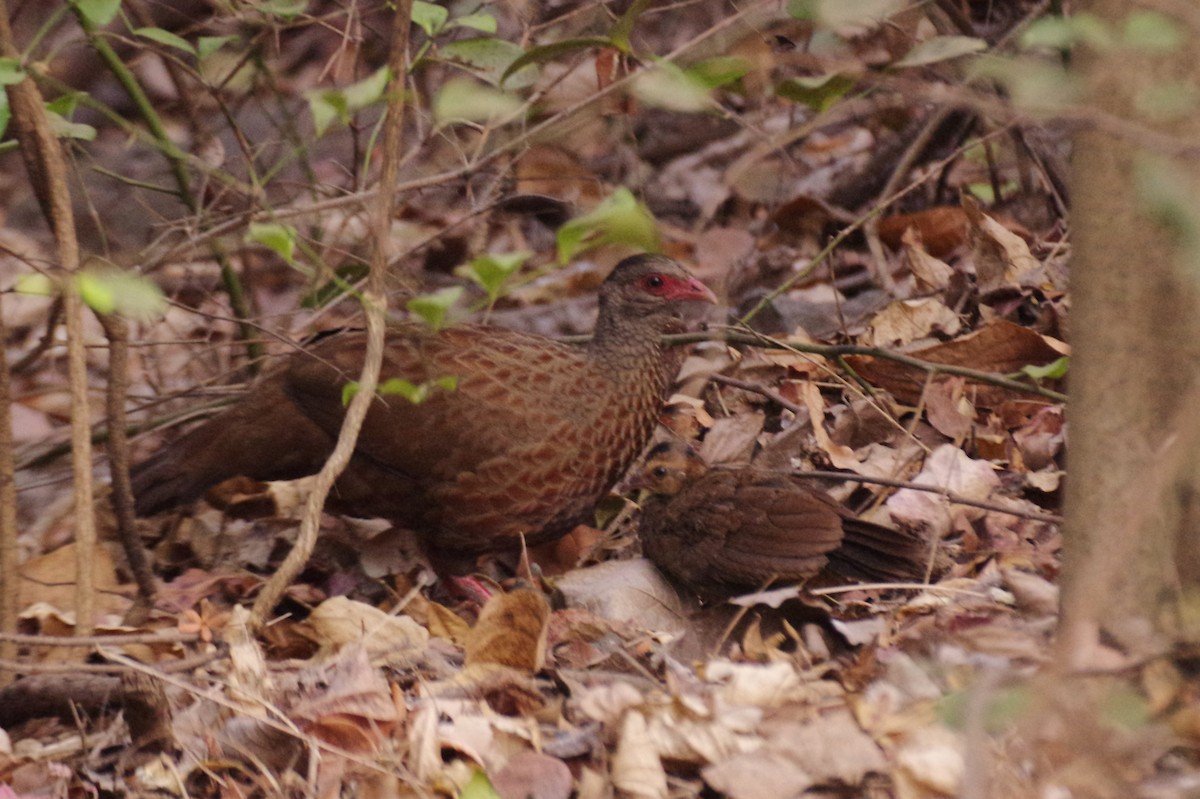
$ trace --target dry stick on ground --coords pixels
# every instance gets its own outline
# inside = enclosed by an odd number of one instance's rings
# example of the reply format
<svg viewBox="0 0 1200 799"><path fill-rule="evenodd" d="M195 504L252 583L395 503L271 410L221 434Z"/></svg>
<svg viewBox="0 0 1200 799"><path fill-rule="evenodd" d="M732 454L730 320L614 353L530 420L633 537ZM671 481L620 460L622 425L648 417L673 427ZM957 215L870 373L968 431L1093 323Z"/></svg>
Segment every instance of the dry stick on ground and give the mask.
<svg viewBox="0 0 1200 799"><path fill-rule="evenodd" d="M128 374L129 331L126 322L119 317L108 314L97 314L109 343L109 372L106 396L107 431L106 448L110 465L112 503L116 514L118 531L122 546L138 588L138 599L125 619L126 624L139 624L144 622L153 606L156 594L156 586L148 555L136 527L133 493L129 474L130 458L125 401L127 392Z"/></svg>
<svg viewBox="0 0 1200 799"><path fill-rule="evenodd" d="M17 139L28 174L42 211L54 233L62 276L60 283L66 320L71 416L72 452L76 529L76 590L75 595L76 633L91 634L94 624L94 550L96 543L91 460L90 411L87 394L87 369L83 335L83 304L73 278L79 267L79 253L73 214L67 187L64 154L52 131L39 93L28 76L20 82L6 87ZM6 0L0 0L0 55L19 61L21 56L14 43Z"/></svg>
<svg viewBox="0 0 1200 799"><path fill-rule="evenodd" d="M16 490L13 447L11 378L6 351L0 346L0 634L15 633L17 624L19 579L17 573L17 543ZM0 639L0 659L12 659L16 653L16 643ZM0 342L7 342L7 333L2 305L0 305ZM0 685L7 681L0 676Z"/></svg>
<svg viewBox="0 0 1200 799"><path fill-rule="evenodd" d="M383 162L372 217L372 249L367 286L362 298L368 337L366 353L357 391L350 403L334 450L316 477L306 505L297 542L278 570L264 586L253 607L251 624L257 627L263 624L286 588L302 569L314 548L325 500L338 476L343 472L353 454L364 418L375 396L382 361L387 302L385 278L391 248L390 234L403 133L404 92L407 76L408 35L411 13L412 0L401 0L397 3L393 24L389 55L390 75L383 141Z"/></svg>

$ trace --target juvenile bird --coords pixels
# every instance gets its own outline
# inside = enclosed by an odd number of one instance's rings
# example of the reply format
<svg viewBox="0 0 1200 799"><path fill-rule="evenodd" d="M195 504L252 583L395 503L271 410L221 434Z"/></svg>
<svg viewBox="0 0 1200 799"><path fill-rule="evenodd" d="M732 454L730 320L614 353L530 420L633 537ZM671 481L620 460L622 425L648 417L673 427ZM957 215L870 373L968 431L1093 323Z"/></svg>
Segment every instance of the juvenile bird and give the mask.
<svg viewBox="0 0 1200 799"><path fill-rule="evenodd" d="M455 389L436 389L418 405L398 396L380 396L368 412L352 461L330 497L338 508L360 516L379 516L417 532L431 549L462 555L514 548L522 534L531 543L561 536L588 519L594 507L644 447L652 431L667 387L678 369L679 358L660 344L661 335L683 330L679 312L686 302L717 302L711 291L670 258L642 254L620 262L600 287L598 319L592 341L580 346L491 326L462 325L435 332L412 325L388 331L380 383L396 377L418 384L444 377L456 378ZM293 479L317 472L331 451L344 417L343 388L358 377L365 355L365 333L337 334L287 358L282 367L257 383L235 405L193 429L132 470L137 513L147 515L199 498L211 486L237 475L263 480Z"/></svg>
<svg viewBox="0 0 1200 799"><path fill-rule="evenodd" d="M928 553L927 545L916 535L859 519L828 495L787 474L754 468L711 468L683 442L668 441L653 448L635 482L651 494L642 504L640 535L645 555L668 574L707 599L723 598L755 590L773 577L788 583L809 578L826 568L844 577L877 581L922 580Z"/></svg>

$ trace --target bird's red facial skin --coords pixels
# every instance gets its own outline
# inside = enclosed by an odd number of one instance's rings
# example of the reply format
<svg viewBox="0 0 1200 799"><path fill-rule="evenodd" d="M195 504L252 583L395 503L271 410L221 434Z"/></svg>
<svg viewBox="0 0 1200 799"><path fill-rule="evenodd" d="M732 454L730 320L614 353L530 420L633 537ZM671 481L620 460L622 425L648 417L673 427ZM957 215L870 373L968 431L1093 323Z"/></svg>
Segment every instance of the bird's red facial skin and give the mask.
<svg viewBox="0 0 1200 799"><path fill-rule="evenodd" d="M638 284L647 293L673 300L697 300L716 304L716 297L706 286L693 278L684 280L672 275L657 273L651 273L641 278Z"/></svg>

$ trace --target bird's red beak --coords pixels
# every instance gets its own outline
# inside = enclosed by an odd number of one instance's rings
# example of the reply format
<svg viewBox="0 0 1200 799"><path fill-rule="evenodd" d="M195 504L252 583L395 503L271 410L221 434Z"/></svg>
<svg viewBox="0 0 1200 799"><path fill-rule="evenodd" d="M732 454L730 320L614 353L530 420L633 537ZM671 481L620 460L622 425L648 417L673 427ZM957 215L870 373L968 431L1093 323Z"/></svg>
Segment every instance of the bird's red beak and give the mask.
<svg viewBox="0 0 1200 799"><path fill-rule="evenodd" d="M686 280L672 281L669 292L666 296L673 300L688 300L701 301L716 305L719 301L715 294L704 284L694 277L690 277Z"/></svg>

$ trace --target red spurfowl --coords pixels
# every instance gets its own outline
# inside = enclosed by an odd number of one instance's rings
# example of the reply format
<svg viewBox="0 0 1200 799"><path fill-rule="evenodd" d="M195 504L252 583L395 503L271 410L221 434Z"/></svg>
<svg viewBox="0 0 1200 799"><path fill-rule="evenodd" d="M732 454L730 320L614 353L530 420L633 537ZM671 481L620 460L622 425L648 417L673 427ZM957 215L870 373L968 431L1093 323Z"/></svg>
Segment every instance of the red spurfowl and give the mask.
<svg viewBox="0 0 1200 799"><path fill-rule="evenodd" d="M706 598L723 598L759 588L773 577L788 583L812 577L826 567L844 577L872 580L921 580L929 550L920 537L859 519L829 496L784 473L754 468L710 468L684 442L666 442L652 449L636 481L651 494L643 504L640 534L645 555L671 576Z"/></svg>
<svg viewBox="0 0 1200 799"><path fill-rule="evenodd" d="M380 397L369 411L353 457L332 498L338 508L360 516L380 516L418 532L429 547L454 555L512 548L522 534L531 542L559 537L589 518L594 506L642 450L654 427L665 391L680 361L660 344L660 336L684 329L678 313L686 301L716 302L712 292L671 259L646 254L621 261L601 286L596 330L589 344L574 345L500 328L465 325L434 332L410 326L388 332L381 381L399 377L417 384L451 375L458 381L455 390L436 390L418 405L396 396ZM195 499L216 483L240 475L262 480L292 479L316 472L330 453L343 419L343 387L358 376L365 353L364 333L336 334L287 359L282 368L253 386L238 403L178 439L132 470L137 512L144 516Z"/></svg>

